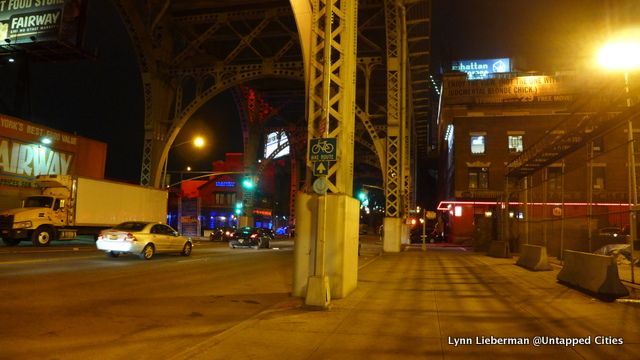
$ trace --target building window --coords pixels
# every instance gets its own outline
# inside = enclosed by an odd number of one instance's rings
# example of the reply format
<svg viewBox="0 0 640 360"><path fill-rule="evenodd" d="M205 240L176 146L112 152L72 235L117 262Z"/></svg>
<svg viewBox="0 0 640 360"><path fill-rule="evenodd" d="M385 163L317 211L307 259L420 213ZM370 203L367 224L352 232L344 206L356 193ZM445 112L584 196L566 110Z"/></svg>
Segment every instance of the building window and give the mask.
<svg viewBox="0 0 640 360"><path fill-rule="evenodd" d="M605 188L605 169L607 169L603 166L593 166L592 171L592 179L593 189L596 190L604 190Z"/></svg>
<svg viewBox="0 0 640 360"><path fill-rule="evenodd" d="M225 206L226 205L231 206L235 204L236 200L236 193L232 192L219 192L214 194L215 196L215 204L217 205L221 205Z"/></svg>
<svg viewBox="0 0 640 360"><path fill-rule="evenodd" d="M468 167L468 173L469 189L488 189L489 186L488 182L489 176L488 168L482 167Z"/></svg>
<svg viewBox="0 0 640 360"><path fill-rule="evenodd" d="M471 153L474 154L485 154L485 136L483 135L471 135Z"/></svg>
<svg viewBox="0 0 640 360"><path fill-rule="evenodd" d="M558 191L562 190L562 167L551 167L547 168L547 185L549 191Z"/></svg>
<svg viewBox="0 0 640 360"><path fill-rule="evenodd" d="M603 137L597 137L599 138L594 138L592 142L592 149L594 153L602 153L604 150Z"/></svg>
<svg viewBox="0 0 640 360"><path fill-rule="evenodd" d="M508 147L509 153L519 153L523 152L523 136L521 135L508 135Z"/></svg>

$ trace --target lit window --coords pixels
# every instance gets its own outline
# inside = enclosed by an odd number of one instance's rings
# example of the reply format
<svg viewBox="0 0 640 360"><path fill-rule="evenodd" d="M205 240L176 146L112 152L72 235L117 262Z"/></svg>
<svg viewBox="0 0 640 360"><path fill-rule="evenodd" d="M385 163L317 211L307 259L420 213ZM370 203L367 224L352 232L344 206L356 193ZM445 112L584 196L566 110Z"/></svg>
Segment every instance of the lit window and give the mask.
<svg viewBox="0 0 640 360"><path fill-rule="evenodd" d="M454 214L457 218L458 217L462 216L462 207L460 206L455 206L454 210Z"/></svg>
<svg viewBox="0 0 640 360"><path fill-rule="evenodd" d="M468 179L469 183L468 185L469 189L489 189L488 183L489 177L488 168L470 167L468 170Z"/></svg>
<svg viewBox="0 0 640 360"><path fill-rule="evenodd" d="M484 154L485 152L485 136L483 135L472 135L471 138L471 153L474 154Z"/></svg>
<svg viewBox="0 0 640 360"><path fill-rule="evenodd" d="M521 135L508 135L508 149L510 153L519 153L523 152L523 136Z"/></svg>
<svg viewBox="0 0 640 360"><path fill-rule="evenodd" d="M594 153L600 153L604 151L603 137L599 137L592 140L592 149Z"/></svg>

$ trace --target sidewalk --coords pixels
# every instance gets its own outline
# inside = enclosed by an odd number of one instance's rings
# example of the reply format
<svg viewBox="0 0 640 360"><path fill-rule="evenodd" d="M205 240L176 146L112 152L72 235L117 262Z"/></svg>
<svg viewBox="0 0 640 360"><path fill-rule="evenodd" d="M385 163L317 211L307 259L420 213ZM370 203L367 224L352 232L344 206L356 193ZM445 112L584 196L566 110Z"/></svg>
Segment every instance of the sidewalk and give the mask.
<svg viewBox="0 0 640 360"><path fill-rule="evenodd" d="M640 352L640 305L632 302L603 302L556 282L557 268L551 271L533 272L515 265L515 259L499 259L453 247L430 247L424 252L412 245L400 253L374 256L360 269L357 289L345 299L333 299L329 311L312 311L303 307L303 299L293 298L234 327L184 351L175 359L422 359L439 358L444 359L511 358L518 357L535 359L548 357L568 359L637 359ZM543 345L549 342L590 342L592 345ZM493 345L499 341L529 343L521 345ZM611 343L623 341L622 345L597 345L596 342ZM542 346L533 346L534 341L544 342Z"/></svg>

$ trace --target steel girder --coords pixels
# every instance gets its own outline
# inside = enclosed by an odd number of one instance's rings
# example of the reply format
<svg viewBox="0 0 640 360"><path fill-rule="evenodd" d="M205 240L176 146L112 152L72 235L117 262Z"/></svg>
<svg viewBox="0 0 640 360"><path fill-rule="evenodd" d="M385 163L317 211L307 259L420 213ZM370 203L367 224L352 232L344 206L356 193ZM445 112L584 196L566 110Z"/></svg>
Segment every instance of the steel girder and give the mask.
<svg viewBox="0 0 640 360"><path fill-rule="evenodd" d="M355 119L356 40L357 16L357 2L346 0L313 0L312 5L313 16L310 55L310 66L308 86L308 147L312 139L325 138L336 138L337 161L329 167L326 182L329 192L345 194L351 196L353 192L353 150ZM307 159L307 179L311 179L312 162Z"/></svg>
<svg viewBox="0 0 640 360"><path fill-rule="evenodd" d="M402 45L401 10L395 0L384 0L386 29L387 77L387 127L385 187L386 201L385 211L387 217L403 217L401 212L403 203L404 182L403 149L402 143L406 118L404 102L404 78L405 74L404 67L404 49Z"/></svg>
<svg viewBox="0 0 640 360"><path fill-rule="evenodd" d="M159 184L160 167L175 137L189 117L204 103L222 91L246 81L267 77L286 77L300 80L314 76L304 77L302 68L315 59L300 61L300 49L312 43L303 41L299 44L298 31L305 30L304 18L296 14L297 24L293 25L291 7L297 12L295 2L279 7L263 3L251 10L240 9L248 0L209 3L197 12L188 0L144 2L146 6L123 0L114 0L120 9L140 59L145 93L145 144L141 182ZM406 91L415 91L412 97L416 121L426 110L415 102L425 98L413 84L419 83L414 70L424 72L427 68L424 62L417 63L416 58L424 59L427 54L417 48L423 47L428 37L413 33L412 30L426 23L412 10L430 2L424 0L404 2L407 10L407 21L404 25L397 17L401 2L385 1L384 6L377 0L359 0L358 16L358 81L365 79L364 91L359 93L355 115L365 126L352 130L358 133L357 140L366 137L362 132L367 132L372 142L360 148L373 150L379 159L386 183L398 188L391 203L397 215L409 201L402 202L400 198L408 193L407 176L401 176L400 171L408 173L406 164L401 162L407 152L403 136L408 132L399 128L391 130L392 136L386 128L396 120L382 124L389 114L389 99L410 98ZM402 87L399 78L388 85L390 63L399 59L379 41L384 36L387 40L386 46L398 47L398 35L407 30L408 58L411 69L411 86ZM343 86L334 70L329 88ZM344 101L337 101L333 96L329 102L334 108L344 106ZM340 8L334 3L317 2L321 8ZM171 28L171 41L162 36ZM391 5L395 14L393 20L388 19ZM396 163L391 171L387 171L388 163ZM337 24L333 31L344 32ZM336 50L340 53L341 44L336 44ZM389 179L389 174L401 177ZM388 89L394 89L395 93L388 94ZM335 70L342 70L344 66L340 65ZM159 56L159 49L166 52Z"/></svg>
<svg viewBox="0 0 640 360"><path fill-rule="evenodd" d="M160 152L161 147L166 141L171 99L175 91L174 84L165 76L160 64L170 59L171 39L165 28L157 25L164 13L162 6L154 6L150 2L147 12L141 12L137 3L126 0L112 0L120 15L130 37L136 53L141 75L144 98L144 129L143 158L140 182L144 185L150 185L154 171L153 167L164 163L164 158ZM155 186L159 187L159 171L155 178Z"/></svg>

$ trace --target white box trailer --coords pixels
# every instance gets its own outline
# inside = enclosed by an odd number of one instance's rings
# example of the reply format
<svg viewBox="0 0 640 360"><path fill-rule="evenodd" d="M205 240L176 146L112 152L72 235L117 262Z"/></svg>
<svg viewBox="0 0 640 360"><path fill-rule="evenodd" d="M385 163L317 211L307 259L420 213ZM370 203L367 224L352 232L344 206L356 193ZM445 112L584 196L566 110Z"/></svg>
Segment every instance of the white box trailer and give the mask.
<svg viewBox="0 0 640 360"><path fill-rule="evenodd" d="M72 225L79 226L110 226L127 221L151 221L165 223L167 218L167 207L168 195L167 191L136 185L86 178L78 177L74 193L72 197L75 201L75 211Z"/></svg>
<svg viewBox="0 0 640 360"><path fill-rule="evenodd" d="M24 200L22 208L0 211L0 235L4 243L9 246L16 245L23 240L32 240L35 246L47 246L51 240L72 240L79 234L90 234L96 236L101 230L126 221L141 221L166 222L168 193L164 190L118 182L65 175L40 175L35 179L42 189L41 195L28 197Z"/></svg>

